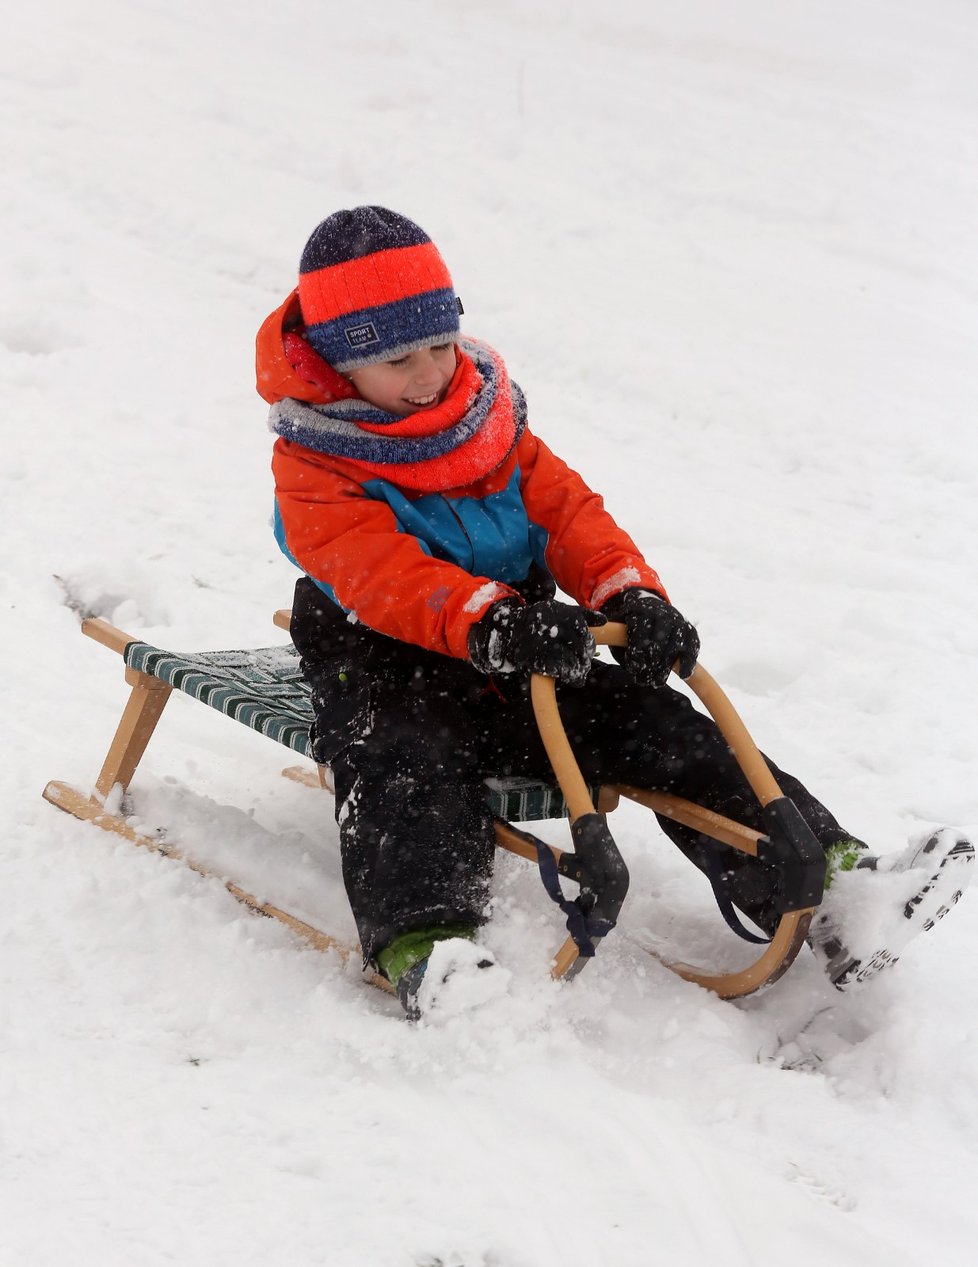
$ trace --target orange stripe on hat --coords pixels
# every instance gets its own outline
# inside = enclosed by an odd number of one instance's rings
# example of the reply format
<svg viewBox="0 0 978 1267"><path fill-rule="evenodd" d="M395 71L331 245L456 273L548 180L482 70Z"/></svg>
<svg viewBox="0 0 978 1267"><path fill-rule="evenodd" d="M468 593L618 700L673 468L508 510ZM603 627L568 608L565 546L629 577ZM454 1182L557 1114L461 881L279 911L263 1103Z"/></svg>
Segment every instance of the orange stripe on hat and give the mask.
<svg viewBox="0 0 978 1267"><path fill-rule="evenodd" d="M453 288L449 272L437 248L431 241L422 244L384 250L300 275L299 288L303 317L308 325L334 320L340 316L398 301L431 291Z"/></svg>

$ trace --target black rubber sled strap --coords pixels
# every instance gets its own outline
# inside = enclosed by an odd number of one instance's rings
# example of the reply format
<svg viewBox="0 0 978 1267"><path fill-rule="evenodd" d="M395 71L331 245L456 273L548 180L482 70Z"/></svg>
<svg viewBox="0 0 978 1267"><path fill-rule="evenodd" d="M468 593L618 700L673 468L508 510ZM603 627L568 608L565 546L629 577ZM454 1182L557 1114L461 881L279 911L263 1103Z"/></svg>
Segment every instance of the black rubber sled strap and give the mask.
<svg viewBox="0 0 978 1267"><path fill-rule="evenodd" d="M596 952L594 941L607 935L615 926L615 920L589 918L585 915L577 901L568 900L561 890L556 860L549 846L540 841L534 839L541 880L548 895L566 916L566 927L582 958L592 958Z"/></svg>
<svg viewBox="0 0 978 1267"><path fill-rule="evenodd" d="M711 850L705 850L702 856L702 868L711 884L718 908L726 924L736 935L753 944L769 944L772 938L751 932L741 921L731 900L725 881L725 870L719 857Z"/></svg>

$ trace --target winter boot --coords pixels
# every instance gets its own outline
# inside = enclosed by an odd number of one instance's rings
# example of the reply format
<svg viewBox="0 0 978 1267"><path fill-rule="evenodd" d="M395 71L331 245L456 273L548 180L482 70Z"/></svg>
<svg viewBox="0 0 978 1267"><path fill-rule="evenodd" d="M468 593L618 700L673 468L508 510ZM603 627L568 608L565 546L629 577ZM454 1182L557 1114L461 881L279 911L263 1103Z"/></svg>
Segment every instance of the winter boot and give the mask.
<svg viewBox="0 0 978 1267"><path fill-rule="evenodd" d="M862 843L846 839L827 848L827 892L811 924L808 941L817 959L836 988L844 991L867 981L899 959L905 945L917 935L932 928L959 899L969 880L975 851L968 839L954 829L944 828L912 841L901 853L880 857L871 854Z"/></svg>

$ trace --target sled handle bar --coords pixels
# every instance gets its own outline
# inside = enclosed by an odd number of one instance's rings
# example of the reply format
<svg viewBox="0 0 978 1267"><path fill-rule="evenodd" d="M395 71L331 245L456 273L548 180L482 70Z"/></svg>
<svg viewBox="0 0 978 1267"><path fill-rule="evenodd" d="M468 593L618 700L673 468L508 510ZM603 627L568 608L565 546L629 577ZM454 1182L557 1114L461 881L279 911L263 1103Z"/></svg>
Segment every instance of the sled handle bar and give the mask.
<svg viewBox="0 0 978 1267"><path fill-rule="evenodd" d="M712 676L698 662L685 681L711 714L762 807L782 797L781 789L732 704ZM581 815L595 812L590 793L569 743L557 708L554 679L535 674L531 681L531 696L541 737L568 807L572 822ZM626 626L622 623L613 622L590 630L598 645L627 646Z"/></svg>

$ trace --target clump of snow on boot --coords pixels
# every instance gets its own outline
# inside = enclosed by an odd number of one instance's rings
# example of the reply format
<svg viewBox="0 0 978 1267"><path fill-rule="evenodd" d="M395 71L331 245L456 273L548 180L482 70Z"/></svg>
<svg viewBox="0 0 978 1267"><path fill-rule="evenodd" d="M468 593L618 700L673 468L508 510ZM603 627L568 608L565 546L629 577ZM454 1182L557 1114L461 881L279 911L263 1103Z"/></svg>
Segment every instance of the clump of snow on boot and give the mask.
<svg viewBox="0 0 978 1267"><path fill-rule="evenodd" d="M436 1023L442 1023L465 1012L478 1008L507 992L511 979L511 971L500 966L490 951L465 938L452 938L437 943L427 961L427 967L417 992L416 1003L420 1019Z"/></svg>

